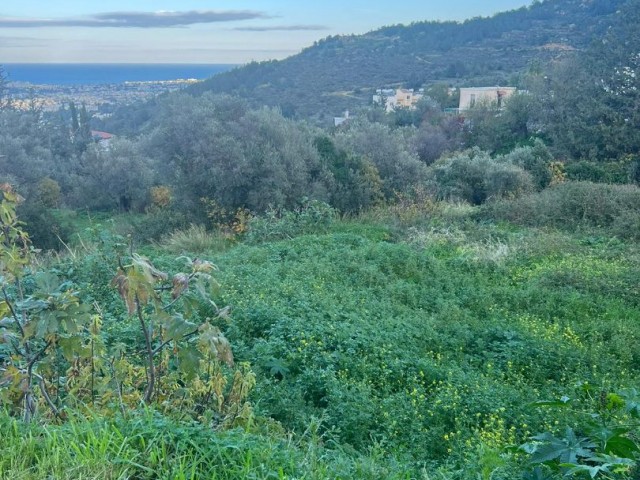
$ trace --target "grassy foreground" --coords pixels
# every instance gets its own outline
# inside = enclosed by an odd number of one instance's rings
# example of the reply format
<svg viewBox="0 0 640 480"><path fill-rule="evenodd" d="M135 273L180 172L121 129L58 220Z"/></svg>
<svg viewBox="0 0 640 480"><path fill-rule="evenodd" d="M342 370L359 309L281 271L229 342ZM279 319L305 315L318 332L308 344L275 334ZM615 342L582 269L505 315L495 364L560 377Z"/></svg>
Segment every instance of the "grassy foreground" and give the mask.
<svg viewBox="0 0 640 480"><path fill-rule="evenodd" d="M585 426L585 415L603 410L608 395L640 385L640 251L636 243L621 241L598 229L575 233L472 221L466 210L453 209L444 215L403 218L387 213L372 214L355 221L336 221L316 233L287 232L282 241L253 239L230 247L217 240L190 245L183 239L183 251L212 260L219 268L219 302L234 308L227 332L237 360L249 362L258 379L251 398L257 417L247 431L215 432L204 426L175 421L146 411L134 412L126 419L77 420L58 425L28 427L0 415L0 478L366 478L519 479L528 468L526 455L510 450L541 431L561 435L568 426L579 432ZM72 261L77 282L93 297L113 301L105 315L105 327L115 339L131 334L113 292L95 285L109 285L109 269L90 255ZM146 251L160 269L170 266L173 257L161 244ZM535 407L533 402L564 397L572 399L571 408ZM610 478L634 478L629 471Z"/></svg>

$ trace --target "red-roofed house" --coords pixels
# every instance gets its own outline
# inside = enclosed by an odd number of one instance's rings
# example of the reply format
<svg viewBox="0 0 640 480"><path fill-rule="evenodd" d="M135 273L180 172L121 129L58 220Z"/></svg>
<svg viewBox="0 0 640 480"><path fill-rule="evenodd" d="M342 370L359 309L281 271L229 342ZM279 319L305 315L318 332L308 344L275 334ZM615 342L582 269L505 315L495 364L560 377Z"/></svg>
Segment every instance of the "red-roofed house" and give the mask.
<svg viewBox="0 0 640 480"><path fill-rule="evenodd" d="M114 137L114 135L106 132L92 130L91 135L93 140L107 150L111 141Z"/></svg>

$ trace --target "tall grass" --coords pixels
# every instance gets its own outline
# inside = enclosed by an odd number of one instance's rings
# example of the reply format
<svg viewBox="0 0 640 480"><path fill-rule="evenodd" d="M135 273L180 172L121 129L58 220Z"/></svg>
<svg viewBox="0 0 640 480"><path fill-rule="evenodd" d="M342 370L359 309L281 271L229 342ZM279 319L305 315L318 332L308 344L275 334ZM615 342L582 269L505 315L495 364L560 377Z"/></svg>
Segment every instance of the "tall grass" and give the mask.
<svg viewBox="0 0 640 480"><path fill-rule="evenodd" d="M370 455L349 455L339 450L329 450L324 447L318 433L295 440L290 437L254 434L242 431L217 432L205 425L177 423L148 411L139 411L127 421L121 418L105 419L72 419L63 425L29 426L0 412L0 480L82 479L87 480L160 479L177 480L215 479L220 480L245 479L286 479L303 478L316 479L359 478L375 480L382 478L408 478L406 469L385 460L378 451Z"/></svg>
<svg viewBox="0 0 640 480"><path fill-rule="evenodd" d="M220 232L208 232L204 226L193 224L185 229L177 230L162 238L160 242L160 247L172 253L198 253L222 251L229 247L233 242L232 238Z"/></svg>

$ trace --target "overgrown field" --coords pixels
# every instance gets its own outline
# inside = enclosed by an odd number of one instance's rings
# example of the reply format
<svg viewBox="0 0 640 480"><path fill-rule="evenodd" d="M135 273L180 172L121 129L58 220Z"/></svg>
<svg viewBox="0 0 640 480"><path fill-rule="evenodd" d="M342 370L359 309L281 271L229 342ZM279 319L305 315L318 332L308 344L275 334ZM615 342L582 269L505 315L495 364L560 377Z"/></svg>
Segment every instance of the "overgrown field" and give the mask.
<svg viewBox="0 0 640 480"><path fill-rule="evenodd" d="M543 431L554 435L571 452L571 435L597 437L594 424L611 433L608 439L638 439L631 411L640 377L640 250L635 242L619 240L600 228L573 232L479 221L471 207L443 206L434 211L404 216L385 208L354 219L328 221L315 229L277 222L238 243L180 239L185 255L207 259L218 266L216 304L231 306L231 319L223 326L238 362L249 362L257 383L249 398L254 410L253 420L242 429L216 433L205 426L143 410L106 419L83 420L29 427L3 416L0 443L1 478L351 478L516 479L532 468L527 449L516 449ZM110 283L116 265L86 240L73 256L54 261L54 267L77 283L80 296L102 304L107 343L143 341ZM169 241L143 249L158 269L170 270L180 264L167 249L177 247ZM595 473L606 478L637 478L631 466L622 464ZM567 463L604 466L579 454ZM529 478L555 478L552 469L543 468ZM602 454L618 453L605 441ZM598 447L577 443L592 454ZM617 426L626 430L616 437L612 432ZM563 451L545 461L562 460ZM113 238L101 236L105 249Z"/></svg>

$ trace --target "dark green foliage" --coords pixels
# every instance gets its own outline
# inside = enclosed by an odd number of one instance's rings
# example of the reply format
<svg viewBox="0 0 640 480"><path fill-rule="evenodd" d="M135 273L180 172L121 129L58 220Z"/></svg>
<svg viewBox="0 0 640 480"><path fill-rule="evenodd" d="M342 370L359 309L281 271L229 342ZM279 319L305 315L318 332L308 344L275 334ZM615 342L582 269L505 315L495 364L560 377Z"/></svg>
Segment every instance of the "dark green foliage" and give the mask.
<svg viewBox="0 0 640 480"><path fill-rule="evenodd" d="M430 165L443 155L448 150L452 150L455 142L448 138L443 128L439 125L433 125L425 121L420 127L415 137L414 142L417 155L426 165Z"/></svg>
<svg viewBox="0 0 640 480"><path fill-rule="evenodd" d="M376 168L382 182L382 188L385 198L390 199L394 197L397 192L402 192L422 183L426 178L426 167L410 149L410 145L399 132L381 124L365 121L351 122L348 127L337 132L334 137L334 141L338 149L362 157ZM372 171L367 177L372 177ZM371 179L367 183L371 184Z"/></svg>
<svg viewBox="0 0 640 480"><path fill-rule="evenodd" d="M68 243L73 231L72 221L64 211L56 210L51 209L38 200L28 200L18 208L19 217L27 224L26 229L35 247L44 250L60 250L64 248L64 244Z"/></svg>
<svg viewBox="0 0 640 480"><path fill-rule="evenodd" d="M140 145L126 140L116 140L111 143L107 150L98 145L86 147L83 154L78 160L71 178L73 183L72 190L68 195L68 203L77 208L87 208L94 211L142 211L148 200L148 192L153 182L154 173L152 169L151 161L145 153L141 151Z"/></svg>
<svg viewBox="0 0 640 480"><path fill-rule="evenodd" d="M176 204L182 210L202 209L201 198L207 198L228 209L243 207L259 212L271 205L279 207L291 207L304 196L326 199L325 173L321 169L319 157L305 126L297 124L272 110L249 111L245 103L239 100L225 97L218 98L208 95L198 99L185 95L179 95L162 104L163 112L156 118L153 132L146 141L147 150L157 163L157 171L163 175L163 181L175 185Z"/></svg>
<svg viewBox="0 0 640 480"><path fill-rule="evenodd" d="M633 183L633 166L623 160L616 162L596 162L584 160L581 161L568 163L565 167L566 179L580 181L587 181L599 183L611 183L620 184Z"/></svg>
<svg viewBox="0 0 640 480"><path fill-rule="evenodd" d="M541 190L547 187L550 183L552 179L552 174L550 165L553 160L551 153L544 143L539 139L535 139L532 146L529 146L517 148L506 154L498 157L498 160L518 166L530 173L533 179L536 189Z"/></svg>
<svg viewBox="0 0 640 480"><path fill-rule="evenodd" d="M292 238L298 235L316 233L325 233L331 226L336 218L336 211L328 204L314 200L305 199L298 207L292 210L278 210L271 208L262 216L252 218L249 223L249 230L246 236L247 242L261 242Z"/></svg>
<svg viewBox="0 0 640 480"><path fill-rule="evenodd" d="M530 143L531 137L535 132L531 131L535 115L539 108L538 99L528 93L519 93L506 100L505 105L500 106L496 103L479 103L464 113L464 140L467 146L472 147L476 146L493 154L500 153L505 154L518 146Z"/></svg>
<svg viewBox="0 0 640 480"><path fill-rule="evenodd" d="M557 434L547 432L531 437L531 441L520 446L521 450L529 455L529 460L540 472L547 471L559 472L570 478L585 478L580 476L588 473L590 478L635 478L638 473L637 461L640 447L637 443L634 426L628 422L636 422L638 417L638 392L634 389L627 389L620 392L602 390L587 382L577 385L571 397L564 395L558 400L534 402L531 406L543 409L556 409L571 417L575 416L579 419L575 429L567 426L564 431Z"/></svg>
<svg viewBox="0 0 640 480"><path fill-rule="evenodd" d="M640 99L638 87L638 72L640 65L637 57L640 19L640 4L630 0L620 7L619 13L612 18L611 26L601 41L595 42L585 51L564 62L552 66L537 87L541 118L540 122L544 135L552 141L553 148L563 157L600 162L619 159L628 154L636 154L640 145L638 107Z"/></svg>
<svg viewBox="0 0 640 480"><path fill-rule="evenodd" d="M353 213L370 208L383 200L382 183L378 170L367 157L359 157L336 148L331 138L324 136L315 139L314 144L318 151L326 168L333 174L334 184L330 191L330 203L341 212Z"/></svg>
<svg viewBox="0 0 640 480"><path fill-rule="evenodd" d="M438 198L443 199L463 201L476 205L482 204L490 199L515 198L532 190L533 184L531 175L520 167L501 160L509 160L508 158L497 160L491 159L488 154L477 149L457 154L449 158L443 158L431 167L431 175L430 186Z"/></svg>
<svg viewBox="0 0 640 480"><path fill-rule="evenodd" d="M601 227L610 229L610 232L623 238L640 239L640 188L630 185L609 185L586 182L566 182L537 193L511 201L495 202L484 208L484 215L497 220L506 220L521 225L542 226L549 225L560 228L573 229L581 227Z"/></svg>

